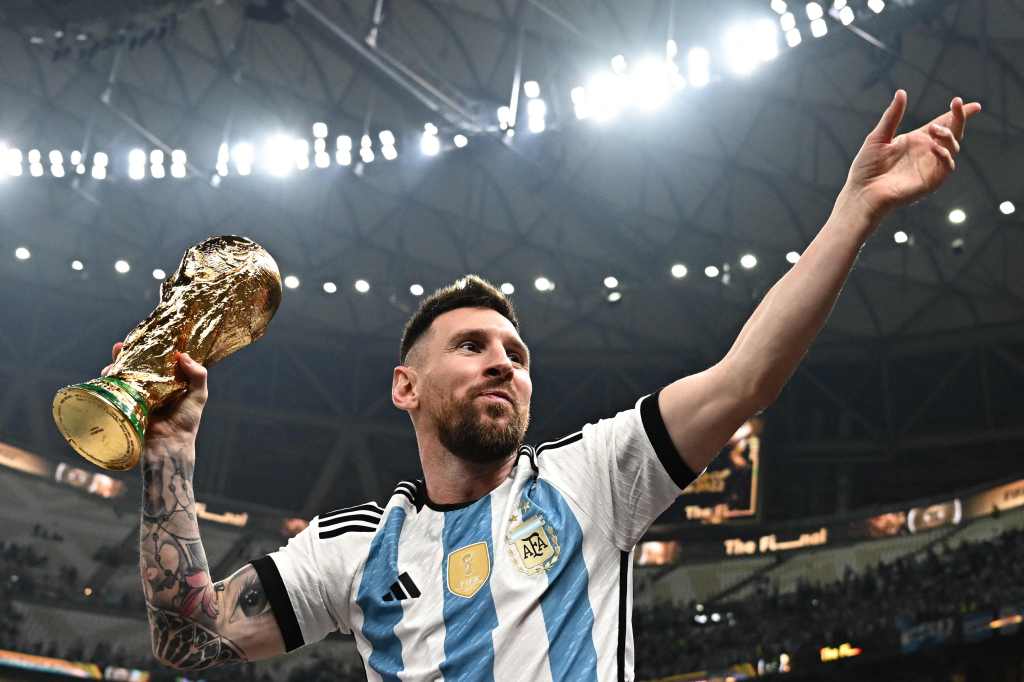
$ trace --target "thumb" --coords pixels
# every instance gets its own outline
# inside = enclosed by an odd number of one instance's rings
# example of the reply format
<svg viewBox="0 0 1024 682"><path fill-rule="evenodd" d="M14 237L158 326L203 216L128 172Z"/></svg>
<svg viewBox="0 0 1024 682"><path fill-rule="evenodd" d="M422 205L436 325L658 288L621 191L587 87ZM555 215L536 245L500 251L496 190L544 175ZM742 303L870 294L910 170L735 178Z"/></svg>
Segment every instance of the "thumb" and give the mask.
<svg viewBox="0 0 1024 682"><path fill-rule="evenodd" d="M884 113L873 131L869 134L867 139L872 142L889 143L895 136L907 107L907 93L900 88L895 94L894 98Z"/></svg>
<svg viewBox="0 0 1024 682"><path fill-rule="evenodd" d="M188 381L191 390L195 391L204 392L207 387L207 369L184 352L177 352L178 366Z"/></svg>

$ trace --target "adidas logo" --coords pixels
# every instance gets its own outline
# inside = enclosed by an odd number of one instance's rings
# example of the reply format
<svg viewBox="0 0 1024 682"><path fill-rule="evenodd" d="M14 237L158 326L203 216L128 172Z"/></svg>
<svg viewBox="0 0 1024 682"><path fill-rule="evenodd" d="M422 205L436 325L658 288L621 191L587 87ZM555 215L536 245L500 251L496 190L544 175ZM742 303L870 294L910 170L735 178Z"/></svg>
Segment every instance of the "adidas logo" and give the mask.
<svg viewBox="0 0 1024 682"><path fill-rule="evenodd" d="M407 599L414 599L420 597L421 593L408 573L404 572L399 575L399 580L393 583L390 588L390 592L384 594L382 598L385 602L400 601Z"/></svg>

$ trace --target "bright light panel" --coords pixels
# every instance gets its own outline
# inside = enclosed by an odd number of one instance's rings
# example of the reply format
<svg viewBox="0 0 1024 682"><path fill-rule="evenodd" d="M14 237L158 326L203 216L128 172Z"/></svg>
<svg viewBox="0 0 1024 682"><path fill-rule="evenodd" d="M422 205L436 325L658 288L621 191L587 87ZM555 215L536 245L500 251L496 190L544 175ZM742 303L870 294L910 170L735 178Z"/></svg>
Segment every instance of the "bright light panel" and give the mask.
<svg viewBox="0 0 1024 682"><path fill-rule="evenodd" d="M810 25L812 36L816 38L820 38L826 35L828 31L827 24L824 19L817 19L812 21Z"/></svg>
<svg viewBox="0 0 1024 682"><path fill-rule="evenodd" d="M354 286L357 292L364 294L370 290L370 284L366 280L360 279L355 281Z"/></svg>
<svg viewBox="0 0 1024 682"><path fill-rule="evenodd" d="M24 247L18 247L15 251L15 257L19 260L27 260L31 258L31 254L28 248Z"/></svg>
<svg viewBox="0 0 1024 682"><path fill-rule="evenodd" d="M528 98L537 98L540 94L540 87L537 81L530 80L523 83L523 88L524 92Z"/></svg>
<svg viewBox="0 0 1024 682"><path fill-rule="evenodd" d="M163 281L166 277L166 274L164 270L157 268L152 271L152 275L154 279Z"/></svg>
<svg viewBox="0 0 1024 682"><path fill-rule="evenodd" d="M907 242L909 238L906 232L900 230L894 233L894 239L895 243L899 244L903 244Z"/></svg>
<svg viewBox="0 0 1024 682"><path fill-rule="evenodd" d="M696 87L702 87L708 84L710 79L710 53L706 49L699 47L695 47L688 52L687 61L687 79L691 86Z"/></svg>
<svg viewBox="0 0 1024 682"><path fill-rule="evenodd" d="M300 282L299 278L293 275L289 275L284 278L284 283L287 288L294 289L300 287Z"/></svg>
<svg viewBox="0 0 1024 682"><path fill-rule="evenodd" d="M885 8L885 4L883 0L868 0L868 6L871 10L877 14L882 12Z"/></svg>
<svg viewBox="0 0 1024 682"><path fill-rule="evenodd" d="M1010 201L1005 201L1000 204L999 208L1001 212L1005 215L1009 215L1015 213L1015 205Z"/></svg>
<svg viewBox="0 0 1024 682"><path fill-rule="evenodd" d="M115 262L115 269L118 273L123 274L127 274L130 270L130 266L128 262L124 260L119 260Z"/></svg>
<svg viewBox="0 0 1024 682"><path fill-rule="evenodd" d="M423 295L424 291L424 287L417 283L410 286L410 293L414 296L418 297Z"/></svg>
<svg viewBox="0 0 1024 682"><path fill-rule="evenodd" d="M679 263L672 265L670 272L674 278L680 279L684 277L688 274L688 269L684 264Z"/></svg>
<svg viewBox="0 0 1024 682"><path fill-rule="evenodd" d="M323 282L323 290L325 293L332 294L336 293L337 289L337 285L335 283L330 281Z"/></svg>
<svg viewBox="0 0 1024 682"><path fill-rule="evenodd" d="M949 221L954 224L959 224L963 223L966 219L966 214L963 210L958 208L951 211L948 216Z"/></svg>
<svg viewBox="0 0 1024 682"><path fill-rule="evenodd" d="M747 269L751 269L757 266L757 257L752 254L745 254L741 257L740 262L741 266Z"/></svg>
<svg viewBox="0 0 1024 682"><path fill-rule="evenodd" d="M603 282L605 287L611 289L615 289L620 284L616 277L612 276L605 277Z"/></svg>
<svg viewBox="0 0 1024 682"><path fill-rule="evenodd" d="M440 151L440 141L436 135L425 131L421 137L420 146L422 153L427 156L436 156Z"/></svg>
<svg viewBox="0 0 1024 682"><path fill-rule="evenodd" d="M713 265L711 265L706 267L704 272L707 277L712 278L717 277L720 273L719 268Z"/></svg>
<svg viewBox="0 0 1024 682"><path fill-rule="evenodd" d="M515 289L514 285L508 282L501 283L500 289L502 293L508 296L514 294Z"/></svg>
<svg viewBox="0 0 1024 682"><path fill-rule="evenodd" d="M799 253L795 251L791 251L786 254L786 260L791 264L795 264L799 261L800 257Z"/></svg>
<svg viewBox="0 0 1024 682"><path fill-rule="evenodd" d="M458 134L454 136L453 141L454 145L458 148L464 148L468 143L468 138L464 135Z"/></svg>

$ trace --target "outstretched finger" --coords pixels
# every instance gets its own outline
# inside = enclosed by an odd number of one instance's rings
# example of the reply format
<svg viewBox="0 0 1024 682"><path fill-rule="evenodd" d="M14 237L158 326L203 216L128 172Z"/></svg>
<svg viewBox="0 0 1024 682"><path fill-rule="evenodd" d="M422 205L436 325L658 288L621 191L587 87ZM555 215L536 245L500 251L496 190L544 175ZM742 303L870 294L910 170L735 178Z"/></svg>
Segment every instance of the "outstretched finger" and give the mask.
<svg viewBox="0 0 1024 682"><path fill-rule="evenodd" d="M895 136L905 112L907 104L907 93L900 88L895 94L894 98L884 113L873 131L869 134L868 139L875 142L890 143Z"/></svg>
<svg viewBox="0 0 1024 682"><path fill-rule="evenodd" d="M116 361L117 357L125 344L122 342L118 342L113 345L112 352L112 360Z"/></svg>
<svg viewBox="0 0 1024 682"><path fill-rule="evenodd" d="M955 171L956 165L952 154L949 149L937 142L933 143L933 152L937 154L947 165L951 172Z"/></svg>
<svg viewBox="0 0 1024 682"><path fill-rule="evenodd" d="M187 379L192 389L204 390L206 387L207 375L207 371L205 367L193 359L186 353L179 352L177 354L178 367Z"/></svg>

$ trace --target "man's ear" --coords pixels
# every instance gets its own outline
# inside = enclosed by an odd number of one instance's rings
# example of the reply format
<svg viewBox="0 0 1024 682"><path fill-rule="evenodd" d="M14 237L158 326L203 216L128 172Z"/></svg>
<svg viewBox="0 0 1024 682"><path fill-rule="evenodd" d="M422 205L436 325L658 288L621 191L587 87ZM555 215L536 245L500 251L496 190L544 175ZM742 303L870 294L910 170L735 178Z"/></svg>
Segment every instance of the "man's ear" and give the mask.
<svg viewBox="0 0 1024 682"><path fill-rule="evenodd" d="M418 377L414 368L405 364L394 367L392 385L392 402L399 409L408 412L418 407L418 392L417 387Z"/></svg>

